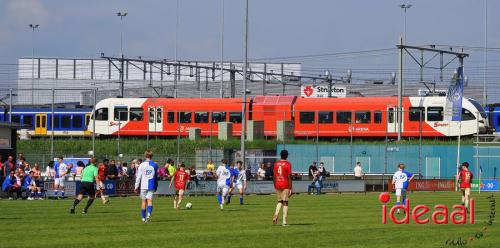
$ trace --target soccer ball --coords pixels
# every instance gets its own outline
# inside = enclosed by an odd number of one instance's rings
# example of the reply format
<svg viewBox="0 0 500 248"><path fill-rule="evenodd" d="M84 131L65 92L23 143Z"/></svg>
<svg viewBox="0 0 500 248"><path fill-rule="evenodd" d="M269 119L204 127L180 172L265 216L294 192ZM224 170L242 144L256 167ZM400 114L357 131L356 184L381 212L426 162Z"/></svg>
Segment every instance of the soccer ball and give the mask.
<svg viewBox="0 0 500 248"><path fill-rule="evenodd" d="M186 209L192 209L192 203L188 202L186 205Z"/></svg>

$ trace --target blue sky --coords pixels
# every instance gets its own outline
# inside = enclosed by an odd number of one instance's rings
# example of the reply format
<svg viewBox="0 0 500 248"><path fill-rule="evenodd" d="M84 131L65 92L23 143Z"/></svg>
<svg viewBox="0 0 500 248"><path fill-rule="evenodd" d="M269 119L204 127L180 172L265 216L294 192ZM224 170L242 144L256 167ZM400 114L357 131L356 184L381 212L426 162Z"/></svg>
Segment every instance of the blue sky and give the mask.
<svg viewBox="0 0 500 248"><path fill-rule="evenodd" d="M18 57L30 57L33 44L30 23L41 24L35 38L36 56L49 57L99 57L101 52L115 56L119 55L120 19L115 15L117 11L126 10L129 14L124 20L124 52L126 56L138 56L160 58L174 58L176 0L145 0L141 1L123 0L50 1L32 0L5 0L0 3L0 84L7 85L16 77L15 70L8 64L15 64ZM399 36L403 31L403 13L398 5L404 1L386 0L375 1L363 0L250 0L249 54L251 58L269 58L390 48L394 48ZM407 14L407 43L414 45L439 44L473 47L484 47L484 0L420 0L403 2L414 4ZM221 0L179 0L178 58L183 59L220 60L220 30ZM379 70L380 77L387 78L384 73L395 69L397 59L394 53L375 56L341 58L333 56L320 59L295 58L289 62L304 62L306 70L319 71L325 68L341 71L352 67L354 78L357 69L368 69ZM225 59L240 60L243 56L244 0L225 0ZM489 33L488 40L490 47L500 48L500 1L489 0ZM492 97L500 97L500 87L496 82L500 81L500 51L491 51L489 55L490 63L489 78ZM483 56L479 49L468 51L472 56L466 60L471 80L482 84ZM374 74L365 78L378 76Z"/></svg>

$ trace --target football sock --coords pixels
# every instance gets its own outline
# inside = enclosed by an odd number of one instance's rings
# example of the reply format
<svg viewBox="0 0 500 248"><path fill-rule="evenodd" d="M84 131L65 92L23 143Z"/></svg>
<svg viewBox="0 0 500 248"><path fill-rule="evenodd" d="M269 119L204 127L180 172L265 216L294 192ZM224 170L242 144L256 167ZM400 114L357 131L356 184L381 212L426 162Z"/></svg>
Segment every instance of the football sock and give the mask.
<svg viewBox="0 0 500 248"><path fill-rule="evenodd" d="M95 199L89 199L84 209L85 213L87 211L92 204L94 200Z"/></svg>
<svg viewBox="0 0 500 248"><path fill-rule="evenodd" d="M280 202L278 203L277 203L275 212L275 216L279 216L278 215L281 209L282 205L282 203Z"/></svg>
<svg viewBox="0 0 500 248"><path fill-rule="evenodd" d="M57 198L58 194L58 190L55 190L54 192L54 196L56 196Z"/></svg>
<svg viewBox="0 0 500 248"><path fill-rule="evenodd" d="M398 200L396 203L397 206L401 205L401 204Z"/></svg>
<svg viewBox="0 0 500 248"><path fill-rule="evenodd" d="M403 207L404 206L406 205L406 197L403 197L402 200Z"/></svg>
<svg viewBox="0 0 500 248"><path fill-rule="evenodd" d="M41 192L37 192L38 197L42 197L42 193Z"/></svg>
<svg viewBox="0 0 500 248"><path fill-rule="evenodd" d="M217 196L218 203L221 204L222 204L222 197L219 193Z"/></svg>
<svg viewBox="0 0 500 248"><path fill-rule="evenodd" d="M287 216L288 206L283 206L283 224L287 224Z"/></svg>
<svg viewBox="0 0 500 248"><path fill-rule="evenodd" d="M148 216L150 216L151 215L153 210L153 206L151 205L150 207L148 204L147 208Z"/></svg>
<svg viewBox="0 0 500 248"><path fill-rule="evenodd" d="M231 200L231 196L230 194L227 198L227 204L229 204Z"/></svg>
<svg viewBox="0 0 500 248"><path fill-rule="evenodd" d="M180 198L177 202L177 207L180 207L181 203L182 200Z"/></svg>
<svg viewBox="0 0 500 248"><path fill-rule="evenodd" d="M64 197L65 193L65 191L61 191L61 196Z"/></svg>
<svg viewBox="0 0 500 248"><path fill-rule="evenodd" d="M144 220L146 217L146 209L141 209L141 215Z"/></svg>
<svg viewBox="0 0 500 248"><path fill-rule="evenodd" d="M35 193L34 192L30 192L30 197L34 197Z"/></svg>
<svg viewBox="0 0 500 248"><path fill-rule="evenodd" d="M241 205L243 204L243 197L238 198L241 200L239 200Z"/></svg>
<svg viewBox="0 0 500 248"><path fill-rule="evenodd" d="M74 209L80 202L80 200L76 199L75 198L72 208Z"/></svg>

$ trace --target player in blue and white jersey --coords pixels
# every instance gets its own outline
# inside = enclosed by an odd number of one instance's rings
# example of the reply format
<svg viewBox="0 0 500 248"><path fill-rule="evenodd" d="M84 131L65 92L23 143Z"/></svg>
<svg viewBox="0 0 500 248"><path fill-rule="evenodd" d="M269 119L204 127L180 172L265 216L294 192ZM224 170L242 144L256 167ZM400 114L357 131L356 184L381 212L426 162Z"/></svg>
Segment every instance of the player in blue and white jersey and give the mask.
<svg viewBox="0 0 500 248"><path fill-rule="evenodd" d="M153 195L156 190L158 185L157 176L158 167L156 163L152 161L153 153L149 150L145 152L146 160L140 164L137 170L135 186L135 192L140 194L141 202L141 213L142 221L146 222L150 221L153 208ZM145 212L147 207L147 213Z"/></svg>
<svg viewBox="0 0 500 248"><path fill-rule="evenodd" d="M223 209L223 206L230 187L232 187L233 179L231 175L231 173L229 169L228 162L225 158L221 162L221 164L218 168L216 172L217 180L217 197L221 210Z"/></svg>
<svg viewBox="0 0 500 248"><path fill-rule="evenodd" d="M58 157L58 163L56 163L54 169L55 169L54 190L54 197L58 198L58 191L61 190L61 197L65 198L64 197L65 195L65 190L64 183L65 177L69 172L67 166L63 161L63 156Z"/></svg>
<svg viewBox="0 0 500 248"><path fill-rule="evenodd" d="M401 193L402 197L402 202L404 206L406 204L407 192L409 184L412 180L413 180L414 176L413 174L405 170L405 164L401 163L398 166L407 177L408 178L406 182L403 183L403 188Z"/></svg>
<svg viewBox="0 0 500 248"><path fill-rule="evenodd" d="M235 168L233 163L231 163L229 167L229 169L232 179L232 183L229 187L228 195L227 198L226 205L230 204L231 200L232 193L236 184L236 182L238 175L239 171Z"/></svg>
<svg viewBox="0 0 500 248"><path fill-rule="evenodd" d="M403 201L407 200L406 199L406 191L408 187L408 184L411 179L413 179L413 175L411 173L404 171L405 166L402 162L398 165L398 169L393 176L393 178L392 182L394 186L397 200L396 205L401 205L401 198L403 195ZM399 208L397 212L399 213ZM402 203L405 204L405 202Z"/></svg>
<svg viewBox="0 0 500 248"><path fill-rule="evenodd" d="M242 161L237 161L235 170L237 171L235 179L235 185L234 187L238 189L240 196L239 201L240 199L240 205L243 205L244 190L245 191L247 187L247 180L245 171L242 166Z"/></svg>

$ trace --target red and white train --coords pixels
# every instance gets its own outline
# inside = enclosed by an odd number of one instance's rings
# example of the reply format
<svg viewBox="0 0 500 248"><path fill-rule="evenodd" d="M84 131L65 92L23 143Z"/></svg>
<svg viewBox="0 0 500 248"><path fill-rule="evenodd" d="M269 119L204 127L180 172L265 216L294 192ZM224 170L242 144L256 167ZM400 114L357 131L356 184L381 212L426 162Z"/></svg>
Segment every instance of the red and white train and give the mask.
<svg viewBox="0 0 500 248"><path fill-rule="evenodd" d="M287 121L293 123L293 133L295 137L373 137L396 136L401 124L402 136L409 137L415 136L438 137L476 134L486 132L488 124L484 110L478 102L472 99L463 98L462 122L449 121L444 118L446 97L404 97L402 122L397 121L397 97L313 98L304 98L293 96L258 96L247 99L247 120L263 121L264 135L269 137L276 136L277 121ZM233 122L233 136L241 136L242 108L242 100L237 98L110 98L98 102L88 127L89 132L93 130L93 118L95 118L95 132L99 135L152 136L187 136L189 128L200 128L202 136L218 136L218 122Z"/></svg>

